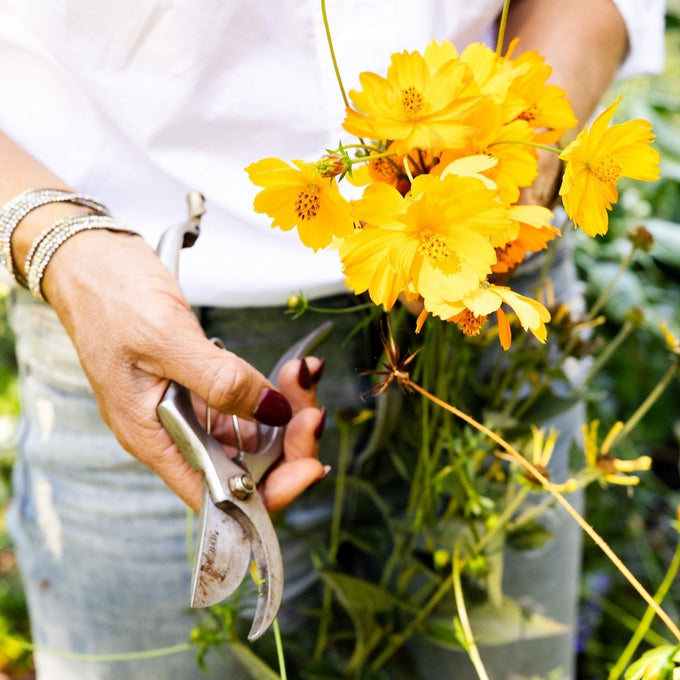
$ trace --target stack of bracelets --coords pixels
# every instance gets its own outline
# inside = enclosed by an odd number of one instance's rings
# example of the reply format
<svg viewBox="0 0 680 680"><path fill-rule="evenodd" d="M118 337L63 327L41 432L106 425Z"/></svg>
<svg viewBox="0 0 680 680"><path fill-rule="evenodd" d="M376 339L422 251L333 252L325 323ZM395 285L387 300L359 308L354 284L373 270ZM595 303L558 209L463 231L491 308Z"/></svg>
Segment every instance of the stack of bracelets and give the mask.
<svg viewBox="0 0 680 680"><path fill-rule="evenodd" d="M67 239L81 231L93 229L104 229L135 234L131 230L113 218L107 208L95 199L81 194L55 189L29 189L12 198L0 210L0 264L4 265L14 281L28 289L36 300L47 303L42 291L42 278L49 263L58 249ZM26 257L23 276L15 267L11 247L11 238L20 221L30 212L36 208L53 202L65 202L87 207L95 211L94 214L70 216L59 220L47 227L33 242Z"/></svg>

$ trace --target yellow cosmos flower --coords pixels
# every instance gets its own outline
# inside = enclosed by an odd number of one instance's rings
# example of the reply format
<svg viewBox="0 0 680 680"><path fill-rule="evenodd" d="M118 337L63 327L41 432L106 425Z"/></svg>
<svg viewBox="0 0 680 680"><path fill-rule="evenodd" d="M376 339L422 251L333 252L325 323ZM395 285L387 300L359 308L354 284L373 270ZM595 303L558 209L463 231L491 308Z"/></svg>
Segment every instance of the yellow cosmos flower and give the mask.
<svg viewBox="0 0 680 680"><path fill-rule="evenodd" d="M532 438L532 448L530 461L536 470L545 478L550 480L552 475L551 471L548 466L553 454L559 433L555 429L551 427L546 437L545 429L540 429L531 424ZM564 493L574 492L578 487L578 483L574 478L569 478L565 482L557 484L552 483L553 488ZM523 480L532 487L538 488L542 487L540 480L535 477L530 470L523 469L519 480Z"/></svg>
<svg viewBox="0 0 680 680"><path fill-rule="evenodd" d="M360 200L352 202L352 213L355 219L364 225L341 243L339 249L347 284L357 293L368 291L372 300L388 309L393 305L399 292L420 295L424 298L445 296L456 300L473 291L489 273L495 257L492 239L495 233L508 230L507 210L497 199L495 191L489 189L481 182L472 178L451 176L442 180L429 174L415 177L410 194L403 198L391 185L383 183L369 184Z"/></svg>
<svg viewBox="0 0 680 680"><path fill-rule="evenodd" d="M470 329L475 327L474 320L481 322L475 332L479 330L490 314L496 313L498 324L499 340L504 350L511 346L511 336L510 323L502 307L503 303L511 308L525 331L530 330L540 342L545 343L547 336L545 324L550 321L550 314L544 306L537 301L517 293L508 287L482 282L474 292L455 301L430 299L424 301L425 309L436 316L459 323L471 324Z"/></svg>
<svg viewBox="0 0 680 680"><path fill-rule="evenodd" d="M536 141L547 144L558 141L566 131L572 129L578 122L567 98L565 90L555 85L547 83L552 71L551 67L546 64L543 57L533 50L524 53L513 59L512 63L516 75L509 88L508 98L515 105L521 106L521 110L515 114L517 118L527 121L534 130L540 130L536 137Z"/></svg>
<svg viewBox="0 0 680 680"><path fill-rule="evenodd" d="M468 138L465 144L456 149L445 149L440 156L440 162L432 170L433 174L443 174L448 165L453 161L467 156L486 155L497 161L482 173L491 179L497 186L503 200L507 205L516 202L519 196L520 188L530 186L538 174L536 149L528 144L536 139L533 130L526 121L518 120L503 125L500 108L488 99L476 106L474 118L475 130Z"/></svg>
<svg viewBox="0 0 680 680"><path fill-rule="evenodd" d="M667 324L663 321L660 325L661 330L668 347L673 354L680 355L680 339L673 334L668 328Z"/></svg>
<svg viewBox="0 0 680 680"><path fill-rule="evenodd" d="M352 90L349 94L355 107L346 109L345 130L358 137L393 141L392 148L396 153L406 153L415 148L426 150L444 147L456 147L463 143L471 128L462 121L478 99L470 69L458 59L447 60L432 74L424 57L418 52L404 52L392 55L386 78L370 72L360 74L361 91Z"/></svg>
<svg viewBox="0 0 680 680"><path fill-rule="evenodd" d="M316 251L329 245L334 237L344 237L352 232L353 226L348 203L341 195L333 179L321 177L315 164L295 160L292 167L280 159L268 158L252 164L246 168L251 181L257 186L264 187L254 198L254 211L266 214L273 219L272 226L287 231L297 227L299 237L303 244Z"/></svg>
<svg viewBox="0 0 680 680"><path fill-rule="evenodd" d="M482 94L487 95L493 99L497 106L502 104L506 100L508 91L516 75L516 68L510 60L496 54L495 50L482 43L473 43L465 47L459 58L472 69L475 81L479 87Z"/></svg>
<svg viewBox="0 0 680 680"><path fill-rule="evenodd" d="M589 129L585 128L559 155L566 163L560 192L565 210L574 223L590 236L606 234L608 227L608 217L607 212L618 199L616 184L621 176L644 181L653 181L659 178L659 154L650 146L654 138L651 124L644 120L633 120L608 126L620 101L620 96L596 118Z"/></svg>
<svg viewBox="0 0 680 680"><path fill-rule="evenodd" d="M650 470L652 461L649 456L643 456L630 460L623 460L612 457L609 452L614 442L625 425L621 421L615 423L606 436L601 446L598 445L598 437L599 421L594 419L591 423L583 426L584 450L586 461L590 470L596 474L603 483L611 483L619 485L631 486L639 483L640 478L629 473L639 471Z"/></svg>

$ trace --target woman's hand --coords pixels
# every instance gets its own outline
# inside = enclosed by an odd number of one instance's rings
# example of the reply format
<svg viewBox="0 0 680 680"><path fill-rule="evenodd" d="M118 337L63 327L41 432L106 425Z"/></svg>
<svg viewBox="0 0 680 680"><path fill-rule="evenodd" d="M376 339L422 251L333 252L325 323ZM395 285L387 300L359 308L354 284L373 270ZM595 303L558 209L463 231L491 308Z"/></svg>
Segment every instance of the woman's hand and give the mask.
<svg viewBox="0 0 680 680"><path fill-rule="evenodd" d="M170 380L186 386L199 400L221 414L232 414L269 425L287 425L284 459L267 477L262 490L269 509L282 508L325 472L317 457L317 435L324 415L317 407L314 388L304 389L296 377L301 369L300 361L289 362L280 373L280 392L256 369L229 351L222 350L207 339L172 275L140 237L100 230L76 234L58 249L44 275L43 289L73 341L98 402L101 415L125 449L156 472L189 506L199 510L203 475L189 465L159 421L155 410ZM224 427L224 437L234 443L233 432ZM318 359L309 359L312 370L318 369Z"/></svg>

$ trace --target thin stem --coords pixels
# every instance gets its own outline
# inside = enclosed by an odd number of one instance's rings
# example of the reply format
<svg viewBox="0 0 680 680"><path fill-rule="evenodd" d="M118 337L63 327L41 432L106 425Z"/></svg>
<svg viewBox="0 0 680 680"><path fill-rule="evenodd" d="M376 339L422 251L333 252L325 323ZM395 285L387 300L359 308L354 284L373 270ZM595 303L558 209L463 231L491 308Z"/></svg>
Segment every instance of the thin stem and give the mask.
<svg viewBox="0 0 680 680"><path fill-rule="evenodd" d="M538 149L558 154L562 152L561 149L553 146L541 144L541 143L524 140L497 140L499 141L492 142L487 145L487 148L492 147L497 145L508 144L516 144L528 146Z"/></svg>
<svg viewBox="0 0 680 680"><path fill-rule="evenodd" d="M656 401L676 375L680 369L680 357L674 361L661 379L643 402L634 413L627 421L612 444L612 446L617 442L621 441L634 428Z"/></svg>
<svg viewBox="0 0 680 680"><path fill-rule="evenodd" d="M322 17L328 45L333 66L336 78L345 106L349 109L350 104L343 84L338 65L333 45L327 14L325 0L321 0L321 7Z"/></svg>
<svg viewBox="0 0 680 680"><path fill-rule="evenodd" d="M306 307L305 311L311 311L316 313L329 314L337 314L335 315L352 313L366 309L373 308L376 306L371 302L350 307L342 308L323 308L310 305Z"/></svg>
<svg viewBox="0 0 680 680"><path fill-rule="evenodd" d="M593 363L589 371L579 384L575 389L576 392L584 388L601 369L614 354L621 344L625 341L635 328L634 324L626 320L614 338L610 341L602 352Z"/></svg>
<svg viewBox="0 0 680 680"><path fill-rule="evenodd" d="M614 666L610 671L608 676L608 680L617 680L626 668L650 627L654 617L654 611L649 607L643 616L640 620L639 624L629 642ZM680 541L677 546L667 572L663 580L654 596L654 600L660 604L667 594L674 581L680 567Z"/></svg>
<svg viewBox="0 0 680 680"><path fill-rule="evenodd" d="M349 159L350 164L366 163L377 159L388 158L395 155L395 153L390 151L380 152L382 153L371 154L367 156L362 156ZM358 146L364 146L364 148L368 148L363 145L355 145ZM343 148L350 148L348 145Z"/></svg>
<svg viewBox="0 0 680 680"><path fill-rule="evenodd" d="M523 487L507 505L503 512L498 517L492 528L489 529L481 538L473 548L473 551L478 555L499 530L507 527L510 519L514 513L520 506L528 494L529 490L528 487Z"/></svg>
<svg viewBox="0 0 680 680"><path fill-rule="evenodd" d="M286 668L283 647L279 625L277 616L273 622L273 629L279 667L279 672L281 680L287 680Z"/></svg>
<svg viewBox="0 0 680 680"><path fill-rule="evenodd" d="M427 603L420 609L418 613L406 628L399 634L394 636L391 641L381 655L376 658L370 666L371 670L377 670L394 654L422 623L445 595L448 593L452 586L452 579L448 578L443 581Z"/></svg>
<svg viewBox="0 0 680 680"><path fill-rule="evenodd" d="M520 454L516 449L494 432L470 416L444 401L429 393L417 384L408 379L408 386L439 406L452 413L490 438L505 450L517 463L528 471L555 499L567 512L581 528L595 543L633 587L647 604L653 608L655 612L668 628L677 640L680 641L680 630L668 615L652 597L644 587L596 531L537 468Z"/></svg>
<svg viewBox="0 0 680 680"><path fill-rule="evenodd" d="M452 568L453 590L459 619L465 638L463 645L475 669L480 680L490 680L481 658L473 633L466 610L461 580L461 568L460 547L457 543L454 549Z"/></svg>
<svg viewBox="0 0 680 680"><path fill-rule="evenodd" d="M504 41L508 15L510 0L505 0L503 7L499 25L498 36L496 48L496 55L500 56L502 52Z"/></svg>
<svg viewBox="0 0 680 680"><path fill-rule="evenodd" d="M340 544L342 514L346 484L346 472L350 455L350 424L340 420L338 426L340 433L340 439L338 459L338 468L335 486L334 504L330 530L328 557L328 563L334 566ZM321 659L327 644L328 630L331 616L332 592L329 584L324 584L322 599L322 612L314 655L314 659Z"/></svg>
<svg viewBox="0 0 680 680"><path fill-rule="evenodd" d="M191 642L182 643L175 645L149 650L123 653L101 654L90 654L61 651L43 647L39 645L35 645L23 639L13 635L4 635L5 639L10 640L22 648L34 653L38 652L55 656L66 659L80 661L109 662L116 662L143 659L149 659L184 652L192 649L195 645Z"/></svg>
<svg viewBox="0 0 680 680"><path fill-rule="evenodd" d="M630 264L637 249L634 245L630 252L620 263L616 271L607 285L602 291L595 302L590 309L587 316L587 320L592 320L595 318L610 296L618 280Z"/></svg>

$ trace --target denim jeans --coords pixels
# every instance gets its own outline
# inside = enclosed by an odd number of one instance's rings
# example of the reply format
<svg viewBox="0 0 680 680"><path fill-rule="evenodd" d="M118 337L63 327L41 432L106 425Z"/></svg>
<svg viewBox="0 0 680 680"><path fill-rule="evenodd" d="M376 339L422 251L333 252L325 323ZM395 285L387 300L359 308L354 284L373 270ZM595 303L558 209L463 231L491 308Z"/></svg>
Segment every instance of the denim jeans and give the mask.
<svg viewBox="0 0 680 680"><path fill-rule="evenodd" d="M11 308L11 321L16 337L22 404L12 506L8 517L28 601L40 680L132 680L229 678L235 680L250 677L232 660L226 669L221 661L208 676L198 669L194 650L145 660L87 661L65 655L108 655L144 651L185 643L198 620L188 607L191 569L187 552L187 508L156 475L122 449L99 416L95 399L70 341L50 307L34 303L23 290L15 290ZM321 322L312 313L294 321L280 309L233 310L229 313L204 308L199 313L208 335L225 337L227 346L267 373L283 350ZM286 529L280 529L286 581L281 617L290 627L293 614L287 603L299 599L315 580L306 544L290 539L290 533L323 530L330 513L328 488L313 490L291 506L286 514ZM367 367L371 356L361 356L361 341L342 342L357 319L343 315L335 324L332 336L318 353L328 359L319 393L320 401L338 408L361 408L362 378L356 368ZM331 413L323 443L332 452L335 433ZM334 298L321 304L345 302Z"/></svg>

